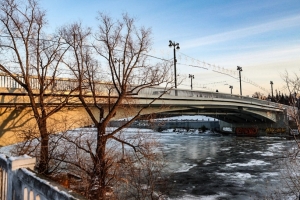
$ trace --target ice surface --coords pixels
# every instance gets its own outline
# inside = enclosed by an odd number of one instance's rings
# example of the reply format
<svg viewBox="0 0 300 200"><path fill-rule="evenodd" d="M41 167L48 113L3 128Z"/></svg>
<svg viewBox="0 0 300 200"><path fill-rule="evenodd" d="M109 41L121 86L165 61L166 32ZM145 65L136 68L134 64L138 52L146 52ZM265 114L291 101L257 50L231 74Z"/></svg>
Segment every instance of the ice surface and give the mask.
<svg viewBox="0 0 300 200"><path fill-rule="evenodd" d="M193 165L186 163L184 163L179 169L174 172L176 173L187 172L192 168L198 165L194 164L191 164Z"/></svg>
<svg viewBox="0 0 300 200"><path fill-rule="evenodd" d="M247 163L234 163L226 164L227 167L231 167L233 168L241 166L241 167L250 166L265 165L269 165L270 163L260 160L253 159L251 160Z"/></svg>
<svg viewBox="0 0 300 200"><path fill-rule="evenodd" d="M207 157L205 163L204 161L203 165L208 165L212 163L211 158L212 157Z"/></svg>
<svg viewBox="0 0 300 200"><path fill-rule="evenodd" d="M247 180L252 178L253 176L249 173L233 172L235 173L217 173L219 172L215 173L218 175L226 178L226 181L233 182L241 185L245 184L245 183Z"/></svg>
<svg viewBox="0 0 300 200"><path fill-rule="evenodd" d="M183 197L177 198L168 198L168 200L213 200L222 199L223 196L223 198L229 195L226 194L224 193L220 193L215 195L199 196L185 195Z"/></svg>
<svg viewBox="0 0 300 200"><path fill-rule="evenodd" d="M267 144L271 147L268 147L268 151L279 151L283 149L284 147L285 146L281 143L276 143L272 144Z"/></svg>
<svg viewBox="0 0 300 200"><path fill-rule="evenodd" d="M270 157L274 156L274 153L273 152L267 152L260 154L263 156L272 156Z"/></svg>
<svg viewBox="0 0 300 200"><path fill-rule="evenodd" d="M269 151L264 152L260 151L255 151L253 153L255 154L259 154L263 156L274 156L274 153Z"/></svg>
<svg viewBox="0 0 300 200"><path fill-rule="evenodd" d="M221 148L220 151L228 151L233 147L228 147L226 148Z"/></svg>
<svg viewBox="0 0 300 200"><path fill-rule="evenodd" d="M265 172L260 174L262 175L261 176L264 178L272 176L279 176L279 173L277 172Z"/></svg>

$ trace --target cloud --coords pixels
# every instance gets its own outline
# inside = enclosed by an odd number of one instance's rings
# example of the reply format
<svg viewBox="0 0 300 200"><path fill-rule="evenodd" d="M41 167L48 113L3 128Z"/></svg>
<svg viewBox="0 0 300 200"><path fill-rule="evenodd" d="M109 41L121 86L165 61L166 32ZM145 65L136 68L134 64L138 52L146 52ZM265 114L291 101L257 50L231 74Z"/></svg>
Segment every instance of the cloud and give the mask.
<svg viewBox="0 0 300 200"><path fill-rule="evenodd" d="M221 59L222 64L225 65L229 62L229 63L234 62L238 62L236 61L243 62L240 64L247 65L259 65L263 66L264 64L271 63L287 62L294 61L300 61L299 54L300 56L300 46L299 44L295 44L293 45L285 45L287 46L281 45L276 47L272 47L265 49L257 51L239 53L228 55L220 56L219 55L217 59Z"/></svg>
<svg viewBox="0 0 300 200"><path fill-rule="evenodd" d="M231 31L226 32L209 36L199 38L187 41L183 46L184 49L193 48L208 45L224 42L241 38L249 37L250 36L259 34L272 31L277 30L283 29L300 25L300 15L297 15L285 18L274 21L261 24L249 27Z"/></svg>

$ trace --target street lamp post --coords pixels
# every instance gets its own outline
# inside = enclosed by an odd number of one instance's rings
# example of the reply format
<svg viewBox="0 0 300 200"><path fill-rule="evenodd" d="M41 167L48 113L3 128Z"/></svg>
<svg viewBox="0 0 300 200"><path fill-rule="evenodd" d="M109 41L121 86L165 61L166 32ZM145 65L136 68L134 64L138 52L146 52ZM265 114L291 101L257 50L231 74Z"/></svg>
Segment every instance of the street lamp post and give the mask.
<svg viewBox="0 0 300 200"><path fill-rule="evenodd" d="M169 47L172 47L173 45L174 53L174 75L175 87L176 90L177 86L177 80L176 65L176 61L177 63L176 56L176 49L178 50L180 49L179 44L180 43L175 43L175 40L173 43L170 39L169 42ZM177 95L177 91L175 91L176 97Z"/></svg>
<svg viewBox="0 0 300 200"><path fill-rule="evenodd" d="M229 87L231 91L231 95L232 93L233 86L231 84Z"/></svg>
<svg viewBox="0 0 300 200"><path fill-rule="evenodd" d="M119 63L118 68L118 73L119 79L121 79L120 75L121 77L121 73L120 70L121 72L120 67L120 63L124 64L123 63L123 60L115 58L114 62L117 63L118 62Z"/></svg>
<svg viewBox="0 0 300 200"><path fill-rule="evenodd" d="M273 98L273 81L270 81L271 88L272 100Z"/></svg>
<svg viewBox="0 0 300 200"><path fill-rule="evenodd" d="M192 78L193 79L194 79L194 75L190 74L189 73L189 77L191 80L191 90L193 90Z"/></svg>
<svg viewBox="0 0 300 200"><path fill-rule="evenodd" d="M242 90L241 79L241 75L242 67L238 66L237 67L238 72L239 70L239 74L240 88L240 94L242 97Z"/></svg>

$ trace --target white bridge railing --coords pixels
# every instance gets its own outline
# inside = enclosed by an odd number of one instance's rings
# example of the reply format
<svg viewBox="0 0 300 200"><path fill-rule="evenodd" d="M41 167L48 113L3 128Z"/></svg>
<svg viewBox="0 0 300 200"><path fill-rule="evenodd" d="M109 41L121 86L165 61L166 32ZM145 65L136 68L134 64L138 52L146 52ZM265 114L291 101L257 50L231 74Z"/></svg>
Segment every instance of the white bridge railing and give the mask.
<svg viewBox="0 0 300 200"><path fill-rule="evenodd" d="M41 177L36 176L35 172L32 171L35 165L35 159L28 156L12 157L9 158L2 154L0 154L0 199L3 200L62 200L66 200L85 199L81 197L76 199L73 195L68 193L66 189L64 189L60 186L51 184L49 180L42 179Z"/></svg>
<svg viewBox="0 0 300 200"><path fill-rule="evenodd" d="M219 98L230 101L241 101L252 104L266 105L281 109L293 109L293 107L273 102L266 100L262 100L246 96L235 95L224 93L213 92L207 91L191 90L181 89L173 89L169 90L163 87L150 87L141 90L138 94L137 97L140 95L143 96L147 96L155 98L164 93L163 98L171 97L175 100L177 98L199 98L199 100L204 99L214 99ZM76 79L66 78L56 78L53 82L50 78L46 80L45 84L51 83L48 89L52 89L56 91L69 91L77 87L78 83ZM23 87L17 83L13 78L5 74L0 73L0 88L19 89ZM116 94L111 88L112 85L108 83L98 82L96 88L99 91L101 91L105 94L107 94L109 89L112 95ZM39 89L40 85L38 79L32 76L31 80L31 85L32 89ZM24 78L20 77L18 78L21 80Z"/></svg>

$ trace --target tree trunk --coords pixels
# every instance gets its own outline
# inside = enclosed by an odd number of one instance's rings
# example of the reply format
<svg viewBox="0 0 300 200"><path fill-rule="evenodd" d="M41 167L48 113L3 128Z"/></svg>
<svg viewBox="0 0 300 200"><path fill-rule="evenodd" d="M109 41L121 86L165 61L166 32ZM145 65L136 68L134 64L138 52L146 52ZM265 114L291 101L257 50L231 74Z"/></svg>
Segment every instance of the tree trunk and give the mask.
<svg viewBox="0 0 300 200"><path fill-rule="evenodd" d="M42 119L38 120L38 125L41 136L41 141L40 146L41 144L40 153L40 159L38 167L38 172L44 174L48 174L49 172L48 166L49 154L49 135L47 131L47 126L46 119L44 118L40 118Z"/></svg>
<svg viewBox="0 0 300 200"><path fill-rule="evenodd" d="M105 200L106 198L106 190L107 190L106 186L106 182L108 170L106 154L106 147L107 139L105 136L105 126L101 125L100 124L98 128L97 139L97 145L96 154L95 156L93 173L91 179L92 179L90 188L91 199L100 200Z"/></svg>

